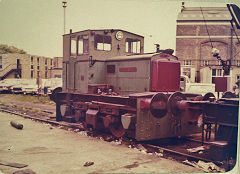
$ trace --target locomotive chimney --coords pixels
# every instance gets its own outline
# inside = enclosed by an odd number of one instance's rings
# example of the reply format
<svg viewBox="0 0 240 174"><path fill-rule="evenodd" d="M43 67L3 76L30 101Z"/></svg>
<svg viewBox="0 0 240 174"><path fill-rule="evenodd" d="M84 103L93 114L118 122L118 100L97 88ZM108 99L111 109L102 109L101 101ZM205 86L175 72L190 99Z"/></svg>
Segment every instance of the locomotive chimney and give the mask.
<svg viewBox="0 0 240 174"><path fill-rule="evenodd" d="M156 51L157 53L160 52L160 44L155 44L156 46Z"/></svg>

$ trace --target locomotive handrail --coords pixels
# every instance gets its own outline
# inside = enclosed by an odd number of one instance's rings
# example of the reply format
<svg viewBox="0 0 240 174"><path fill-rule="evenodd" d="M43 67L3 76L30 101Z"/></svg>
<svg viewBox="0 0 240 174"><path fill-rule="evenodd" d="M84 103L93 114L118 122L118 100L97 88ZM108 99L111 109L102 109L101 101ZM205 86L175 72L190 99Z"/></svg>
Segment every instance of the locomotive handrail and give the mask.
<svg viewBox="0 0 240 174"><path fill-rule="evenodd" d="M136 111L136 108L130 107L126 105L116 104L108 103L104 102L92 101L93 104L95 104L107 106L109 107L110 106L115 108L128 110L132 111Z"/></svg>

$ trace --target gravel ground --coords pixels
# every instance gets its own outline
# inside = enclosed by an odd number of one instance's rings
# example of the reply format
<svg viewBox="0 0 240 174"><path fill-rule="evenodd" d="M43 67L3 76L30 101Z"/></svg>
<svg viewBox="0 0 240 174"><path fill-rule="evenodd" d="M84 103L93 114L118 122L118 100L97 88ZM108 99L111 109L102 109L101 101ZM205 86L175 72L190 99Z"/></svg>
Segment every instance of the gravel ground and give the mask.
<svg viewBox="0 0 240 174"><path fill-rule="evenodd" d="M78 132L68 131L52 126L13 115L5 113L0 113L0 160L7 162L27 164L27 167L20 169L8 166L0 165L0 171L5 174L11 174L16 171L24 169L30 169L39 174L65 174L94 173L197 173L202 172L201 170L185 165L175 161L162 158L156 155L151 155L143 153L138 150L127 147L116 142L106 142L99 139L87 136L85 132ZM13 120L23 124L23 130L18 130L10 125L10 120Z"/></svg>

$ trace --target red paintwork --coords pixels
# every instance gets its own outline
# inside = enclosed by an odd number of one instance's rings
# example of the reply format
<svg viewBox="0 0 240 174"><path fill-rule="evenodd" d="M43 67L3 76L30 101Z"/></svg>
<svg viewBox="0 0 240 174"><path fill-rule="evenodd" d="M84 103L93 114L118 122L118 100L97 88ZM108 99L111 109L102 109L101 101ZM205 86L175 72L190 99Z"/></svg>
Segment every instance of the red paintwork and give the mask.
<svg viewBox="0 0 240 174"><path fill-rule="evenodd" d="M170 56L167 54L160 54L159 57L162 58L168 58Z"/></svg>
<svg viewBox="0 0 240 174"><path fill-rule="evenodd" d="M137 68L135 67L120 67L119 70L119 72L137 72Z"/></svg>
<svg viewBox="0 0 240 174"><path fill-rule="evenodd" d="M150 104L152 99L150 98L144 98L140 100L140 107L142 110L145 109L150 109Z"/></svg>
<svg viewBox="0 0 240 174"><path fill-rule="evenodd" d="M157 60L153 60L152 63L152 91L163 92L172 92L179 91L180 89L180 63L176 61Z"/></svg>
<svg viewBox="0 0 240 174"><path fill-rule="evenodd" d="M215 80L215 92L224 92L228 90L227 87L228 85L227 84L228 80L227 77L215 77L214 82Z"/></svg>

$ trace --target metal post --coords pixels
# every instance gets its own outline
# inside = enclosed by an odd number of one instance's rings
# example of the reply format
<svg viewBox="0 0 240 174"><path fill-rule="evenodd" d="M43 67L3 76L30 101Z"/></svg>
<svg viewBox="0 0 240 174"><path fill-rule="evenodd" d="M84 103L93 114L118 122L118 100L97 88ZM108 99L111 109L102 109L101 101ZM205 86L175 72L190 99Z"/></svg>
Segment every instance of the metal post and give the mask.
<svg viewBox="0 0 240 174"><path fill-rule="evenodd" d="M63 0L62 3L64 11L64 35L66 32L65 33L66 30L66 13L67 1L65 0Z"/></svg>
<svg viewBox="0 0 240 174"><path fill-rule="evenodd" d="M232 52L233 54L233 29L231 29L231 34L230 47L230 59L231 61L233 57Z"/></svg>

